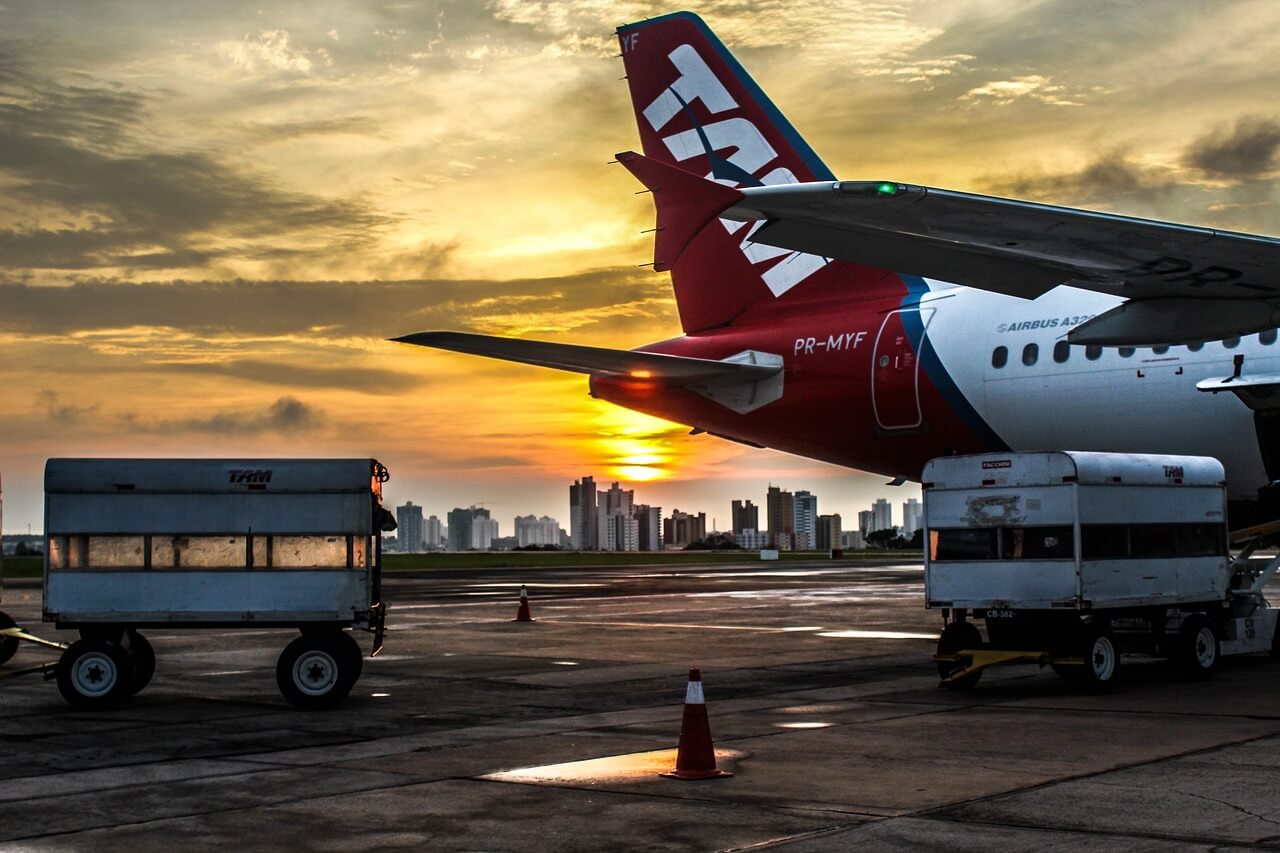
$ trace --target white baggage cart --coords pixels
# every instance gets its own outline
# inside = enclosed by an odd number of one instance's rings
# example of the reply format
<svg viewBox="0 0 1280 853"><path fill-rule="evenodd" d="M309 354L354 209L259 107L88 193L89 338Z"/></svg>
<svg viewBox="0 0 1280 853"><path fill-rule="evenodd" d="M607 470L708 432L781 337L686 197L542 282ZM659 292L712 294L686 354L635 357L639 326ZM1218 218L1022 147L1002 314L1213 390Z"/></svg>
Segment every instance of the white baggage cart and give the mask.
<svg viewBox="0 0 1280 853"><path fill-rule="evenodd" d="M1222 464L1212 458L1054 451L955 456L932 459L923 470L926 607L942 610L944 626L935 658L944 685L963 688L975 685L986 665L1031 661L1100 689L1110 684L1118 670L1122 650L1171 657L1193 676L1209 676L1223 655L1280 650L1276 613L1261 594L1280 560L1256 561L1250 555L1271 541L1279 524L1252 531L1245 551L1233 558L1229 551L1226 492ZM974 622L986 622L985 641Z"/></svg>
<svg viewBox="0 0 1280 853"><path fill-rule="evenodd" d="M45 472L45 522L44 621L79 631L81 638L63 652L55 670L61 694L73 705L92 708L110 705L146 686L155 668L154 651L139 630L149 628L291 627L302 634L286 646L277 661L277 685L286 699L299 708L326 708L344 699L361 673L363 654L346 627L373 632L373 655L381 649L387 609L381 595L381 532L395 527L380 499L388 471L374 459L357 459L49 459Z"/></svg>

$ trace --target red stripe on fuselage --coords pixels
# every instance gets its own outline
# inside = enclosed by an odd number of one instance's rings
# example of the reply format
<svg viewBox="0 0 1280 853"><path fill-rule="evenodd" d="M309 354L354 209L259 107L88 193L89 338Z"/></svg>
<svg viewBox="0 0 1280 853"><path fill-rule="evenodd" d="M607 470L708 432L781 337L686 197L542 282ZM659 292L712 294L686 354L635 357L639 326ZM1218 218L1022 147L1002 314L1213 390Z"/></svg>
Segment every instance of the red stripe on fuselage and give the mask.
<svg viewBox="0 0 1280 853"><path fill-rule="evenodd" d="M945 400L929 378L897 309L901 306L907 289L895 275L896 289L881 279L875 296L859 299L801 301L802 287L775 304L774 310L753 312L753 318L713 332L681 337L643 347L643 351L720 360L748 350L781 355L785 366L783 397L744 415L688 390L651 381L592 377L593 395L622 406L716 433L836 464L895 477L918 478L925 461L936 456L989 450ZM877 353L900 361L881 366ZM878 351L875 343L883 325L885 337Z"/></svg>

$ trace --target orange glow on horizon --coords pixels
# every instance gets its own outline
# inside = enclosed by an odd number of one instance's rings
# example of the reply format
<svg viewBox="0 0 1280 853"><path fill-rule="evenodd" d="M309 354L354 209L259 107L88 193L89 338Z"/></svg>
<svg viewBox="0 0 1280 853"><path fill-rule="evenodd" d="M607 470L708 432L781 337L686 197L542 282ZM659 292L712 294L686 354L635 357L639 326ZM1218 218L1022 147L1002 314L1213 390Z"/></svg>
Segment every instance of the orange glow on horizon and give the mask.
<svg viewBox="0 0 1280 853"><path fill-rule="evenodd" d="M646 482L667 479L682 473L684 448L677 446L674 440L684 431L683 427L661 419L619 407L611 406L600 412L596 420L597 438L593 439L593 455L605 462L608 475L625 481Z"/></svg>

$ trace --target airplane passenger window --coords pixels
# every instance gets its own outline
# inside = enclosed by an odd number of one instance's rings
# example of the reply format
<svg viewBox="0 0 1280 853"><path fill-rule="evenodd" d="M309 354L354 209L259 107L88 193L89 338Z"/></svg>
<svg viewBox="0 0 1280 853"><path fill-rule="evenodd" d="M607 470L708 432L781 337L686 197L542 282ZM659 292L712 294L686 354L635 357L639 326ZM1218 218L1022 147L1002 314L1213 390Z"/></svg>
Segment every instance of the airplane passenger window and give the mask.
<svg viewBox="0 0 1280 853"><path fill-rule="evenodd" d="M1234 337L1229 337L1223 340L1223 346L1227 349L1233 349L1237 347L1242 339L1238 336L1232 336Z"/></svg>
<svg viewBox="0 0 1280 853"><path fill-rule="evenodd" d="M1165 345L1160 346L1156 346L1152 348L1152 353L1155 355L1163 355L1169 351L1169 346Z"/></svg>
<svg viewBox="0 0 1280 853"><path fill-rule="evenodd" d="M1120 347L1118 350L1118 354L1124 358L1128 358L1134 355L1135 351L1135 347Z"/></svg>
<svg viewBox="0 0 1280 853"><path fill-rule="evenodd" d="M1092 344L1085 347L1085 357L1089 360L1098 360L1102 354L1102 348L1100 345Z"/></svg>
<svg viewBox="0 0 1280 853"><path fill-rule="evenodd" d="M1008 352L1007 347L1003 346L997 346L993 352L992 357L992 366L997 369L1002 368L1007 364Z"/></svg>
<svg viewBox="0 0 1280 853"><path fill-rule="evenodd" d="M1202 342L1198 342L1196 343L1188 344L1187 348L1189 352L1197 352L1203 349L1204 343Z"/></svg>
<svg viewBox="0 0 1280 853"><path fill-rule="evenodd" d="M1259 343L1263 345L1273 345L1277 339L1277 329L1270 329L1259 333Z"/></svg>
<svg viewBox="0 0 1280 853"><path fill-rule="evenodd" d="M1067 361L1070 355L1070 344L1066 341L1060 341L1055 344L1053 352L1053 358L1056 363L1063 363Z"/></svg>
<svg viewBox="0 0 1280 853"><path fill-rule="evenodd" d="M1030 343L1024 347L1022 354L1022 361L1025 366L1032 366L1038 361L1038 344Z"/></svg>

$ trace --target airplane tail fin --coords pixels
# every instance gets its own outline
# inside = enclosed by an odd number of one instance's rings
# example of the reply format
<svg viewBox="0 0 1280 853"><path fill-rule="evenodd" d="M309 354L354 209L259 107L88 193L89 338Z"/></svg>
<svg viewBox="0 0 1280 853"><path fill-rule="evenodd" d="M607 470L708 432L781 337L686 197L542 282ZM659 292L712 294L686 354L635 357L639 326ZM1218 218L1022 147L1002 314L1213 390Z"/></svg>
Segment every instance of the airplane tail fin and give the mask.
<svg viewBox="0 0 1280 853"><path fill-rule="evenodd" d="M687 219L689 210L703 210L711 201L695 199L696 194L710 195L702 178L730 188L834 179L829 170L701 19L689 12L680 12L620 27L618 34L645 157L659 165L692 174L690 181L678 181L670 172L661 192L655 192L661 230L675 207L681 208L678 219ZM753 243L751 237L762 224L716 219L712 210L703 226L671 257L655 257L656 269L670 269L683 328L687 334L728 324L757 306L822 295L836 288L837 270L849 266L815 255ZM659 229L659 254L672 252L670 239L665 246ZM628 164L641 180L653 189L652 183ZM803 282L795 296L786 295Z"/></svg>

